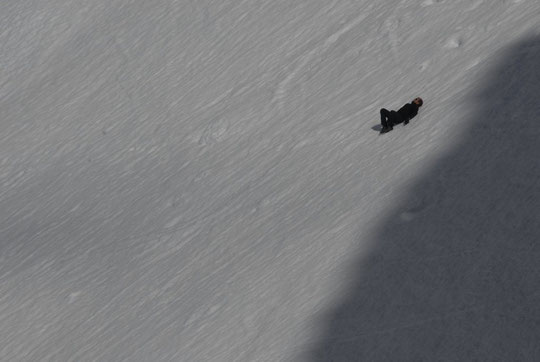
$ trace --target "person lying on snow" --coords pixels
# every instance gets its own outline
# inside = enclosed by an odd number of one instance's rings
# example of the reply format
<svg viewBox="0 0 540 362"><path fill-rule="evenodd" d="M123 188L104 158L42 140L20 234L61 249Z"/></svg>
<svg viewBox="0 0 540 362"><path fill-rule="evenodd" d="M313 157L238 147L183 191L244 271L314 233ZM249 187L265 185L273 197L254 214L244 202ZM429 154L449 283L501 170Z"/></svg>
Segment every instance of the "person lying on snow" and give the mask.
<svg viewBox="0 0 540 362"><path fill-rule="evenodd" d="M419 107L423 106L423 101L421 98L417 97L410 103L405 104L404 106L400 108L397 112L393 110L389 111L383 107L380 111L382 128L380 132L381 134L386 133L392 130L394 125L404 123L404 125L408 124L411 119L417 115Z"/></svg>

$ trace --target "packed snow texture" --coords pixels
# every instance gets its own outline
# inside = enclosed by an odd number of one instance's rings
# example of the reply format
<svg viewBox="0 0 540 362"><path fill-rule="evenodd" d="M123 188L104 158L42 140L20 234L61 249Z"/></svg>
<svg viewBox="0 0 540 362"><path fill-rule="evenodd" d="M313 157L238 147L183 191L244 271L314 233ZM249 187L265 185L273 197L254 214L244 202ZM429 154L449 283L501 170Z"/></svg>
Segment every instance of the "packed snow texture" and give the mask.
<svg viewBox="0 0 540 362"><path fill-rule="evenodd" d="M0 3L0 360L5 361L444 361L472 360L531 361L540 359L540 222L540 24L540 3L536 0L383 0L379 1L277 0L99 0L25 0ZM379 137L379 108L396 109L418 95L426 102L411 123Z"/></svg>

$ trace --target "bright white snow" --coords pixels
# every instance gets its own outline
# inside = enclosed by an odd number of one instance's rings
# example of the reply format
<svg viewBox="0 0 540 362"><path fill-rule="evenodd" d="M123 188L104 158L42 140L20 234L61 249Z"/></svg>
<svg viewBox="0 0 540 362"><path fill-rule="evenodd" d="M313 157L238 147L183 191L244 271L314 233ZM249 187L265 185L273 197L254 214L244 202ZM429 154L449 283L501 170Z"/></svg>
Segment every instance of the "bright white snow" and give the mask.
<svg viewBox="0 0 540 362"><path fill-rule="evenodd" d="M426 0L422 1L234 0L97 0L5 1L0 4L0 357L2 361L235 361L534 360L540 358L539 261L540 155L540 3L536 0ZM394 109L420 95L426 103L409 125L378 136L379 108Z"/></svg>

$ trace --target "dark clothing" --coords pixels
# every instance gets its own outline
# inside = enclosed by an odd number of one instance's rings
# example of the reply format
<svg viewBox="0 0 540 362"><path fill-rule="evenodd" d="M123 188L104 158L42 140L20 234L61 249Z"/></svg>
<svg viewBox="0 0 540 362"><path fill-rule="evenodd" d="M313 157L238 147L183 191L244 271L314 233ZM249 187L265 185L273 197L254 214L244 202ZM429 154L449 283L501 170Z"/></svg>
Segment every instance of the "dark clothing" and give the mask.
<svg viewBox="0 0 540 362"><path fill-rule="evenodd" d="M388 110L384 108L380 110L381 118L381 123L384 129L389 128L390 128L394 125L402 122L400 120L400 115L395 111L388 111Z"/></svg>
<svg viewBox="0 0 540 362"><path fill-rule="evenodd" d="M414 103L407 103L396 112L401 116L402 121L406 124L408 123L410 119L414 118L417 115L419 106Z"/></svg>
<svg viewBox="0 0 540 362"><path fill-rule="evenodd" d="M417 115L419 106L414 103L407 103L397 111L389 111L384 108L380 110L381 116L381 124L385 129L390 128L394 125L402 123L408 124L409 120L413 118Z"/></svg>

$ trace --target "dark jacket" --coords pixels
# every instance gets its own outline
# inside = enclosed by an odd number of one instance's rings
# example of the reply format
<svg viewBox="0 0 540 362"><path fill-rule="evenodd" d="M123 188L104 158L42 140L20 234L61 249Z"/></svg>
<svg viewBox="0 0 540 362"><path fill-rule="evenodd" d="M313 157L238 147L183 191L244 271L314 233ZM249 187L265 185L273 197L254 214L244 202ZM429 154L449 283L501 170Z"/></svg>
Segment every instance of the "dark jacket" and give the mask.
<svg viewBox="0 0 540 362"><path fill-rule="evenodd" d="M398 116L399 120L398 124L399 123L405 122L406 125L409 121L411 119L417 115L419 106L414 103L407 103L397 111Z"/></svg>

